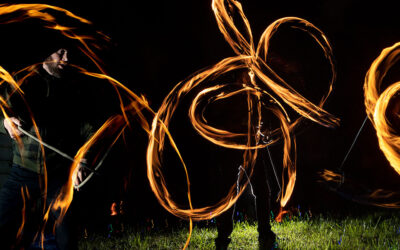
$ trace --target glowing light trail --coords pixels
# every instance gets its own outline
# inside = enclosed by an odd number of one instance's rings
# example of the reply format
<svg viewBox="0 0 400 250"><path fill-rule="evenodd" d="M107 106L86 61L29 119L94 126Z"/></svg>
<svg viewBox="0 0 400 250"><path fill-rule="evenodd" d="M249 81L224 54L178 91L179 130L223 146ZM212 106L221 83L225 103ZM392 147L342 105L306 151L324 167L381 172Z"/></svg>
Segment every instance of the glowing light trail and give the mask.
<svg viewBox="0 0 400 250"><path fill-rule="evenodd" d="M333 127L337 125L339 120L321 108L331 91L336 78L331 46L322 31L306 20L294 17L289 17L280 19L271 24L264 32L256 49L254 45L253 38L249 23L239 2L232 0L213 0L212 5L219 29L236 54L236 56L224 59L213 66L199 71L176 85L164 100L153 121L147 153L148 176L151 187L161 205L171 213L181 218L191 220L207 220L219 215L231 207L236 201L249 181L244 181L238 193L233 183L227 195L214 205L198 208L192 208L190 190L190 182L187 178L187 192L189 209L176 203L169 192L161 169L161 159L164 149L166 135L178 154L188 178L188 171L176 145L171 138L168 127L181 100L195 89L201 89L194 98L188 111L190 120L196 132L211 142L222 147L230 148L244 151L242 166L245 172L251 173L257 157L257 150L268 146L279 140L284 140L284 151L283 164L288 176L288 180L284 182L281 198L281 206L285 206L290 198L294 187L296 176L295 158L296 146L293 131L303 118L308 119L327 127ZM269 46L269 41L279 27L286 24L306 32L318 43L331 67L332 77L328 84L328 91L318 104L314 104L302 96L269 67L266 62ZM230 131L210 125L205 118L204 112L209 104L215 101L230 98L243 93L247 93L248 117L248 123L247 130L239 133ZM261 111L264 99L273 100L274 105L268 109L280 120L281 126L270 131L272 139L264 144L260 143L259 132L256 128L260 126L262 118ZM246 70L247 74L240 89L229 89L229 85L221 83L208 86L212 80L238 70ZM290 120L281 102L283 102L297 112L301 117L293 121ZM231 16L238 16L245 29L244 33L240 32ZM243 179L243 174L238 178Z"/></svg>
<svg viewBox="0 0 400 250"><path fill-rule="evenodd" d="M400 82L393 83L383 91L381 89L381 85L384 78L389 70L400 58L400 43L397 43L383 50L379 56L372 64L366 75L364 85L365 104L368 117L376 130L380 148L388 160L390 164L397 173L400 174L400 136L398 136L397 128L393 127L391 123L389 122L386 114L389 103L399 92L400 86Z"/></svg>
<svg viewBox="0 0 400 250"><path fill-rule="evenodd" d="M44 203L42 215L43 221L41 235L41 243L43 248L44 236L44 228L48 219L50 209L61 209L61 215L57 220L56 224L60 223L68 209L73 197L74 188L73 183L79 164L83 159L87 151L95 144L105 138L113 138L111 146L121 135L130 123L129 119L135 118L147 132L149 130L149 126L142 112L145 110L151 114L154 113L149 106L146 99L137 95L115 79L107 75L102 67L102 60L94 53L95 49L101 49L100 42L108 42L109 38L100 32L93 34L77 34L82 26L91 24L89 21L61 8L49 5L41 4L0 4L0 24L22 23L28 20L40 20L43 28L59 32L60 35L68 39L78 42L80 51L96 66L99 72L89 72L83 67L75 65L69 65L76 68L80 73L94 78L106 80L114 87L115 93L113 93L119 97L121 114L115 114L107 120L79 150L74 157L70 170L70 175L68 181L63 187L56 200L47 206L45 205L46 197L44 197ZM45 160L44 145L37 128L34 116L30 110L29 105L24 98L24 94L20 88L21 84L33 74L36 67L41 66L42 62L38 62L34 65L30 65L16 73L25 75L17 83L13 78L4 68L0 66L0 85L9 85L13 91L10 95L19 95L25 101L26 109L30 113L35 132L35 136L40 143L43 158ZM0 108L4 117L9 118L12 111L11 107L7 103L9 97L6 98L0 97ZM62 14L71 21L75 21L76 26L72 25L64 25L51 13L58 14ZM47 193L47 174L46 165L44 162L43 171L44 186L41 187L44 193ZM20 146L23 147L21 139L17 137L16 139ZM12 129L16 131L18 128L12 123ZM19 231L23 229L25 221L23 221Z"/></svg>
<svg viewBox="0 0 400 250"><path fill-rule="evenodd" d="M381 54L372 63L364 79L364 102L366 109L367 116L359 130L354 140L339 169L342 170L344 164L353 146L368 118L371 122L375 129L379 144L380 149L383 153L394 170L400 175L400 137L397 128L389 118L390 110L394 113L394 119L398 119L398 109L393 111L389 109L389 105L394 103L398 105L395 98L399 95L400 87L400 82L390 83L386 89L382 89L382 83L388 72L400 59L400 42L382 50ZM352 180L344 181L344 175L325 169L320 174L325 181L341 185L331 189L346 198L360 203L382 207L393 208L400 208L400 194L394 191L379 189L372 191L368 188L364 188L364 194L360 195L349 194L352 190L343 191L347 186L356 183Z"/></svg>
<svg viewBox="0 0 400 250"><path fill-rule="evenodd" d="M67 38L77 41L81 44L80 49L94 64L100 72L89 72L81 67L75 66L82 74L107 81L113 86L120 101L121 113L110 117L96 133L77 152L70 170L70 179L52 205L52 209L61 209L63 216L68 208L73 196L73 178L78 166L89 149L104 138L112 138L116 141L130 123L132 116L136 117L145 131L149 132L149 143L147 153L148 178L153 191L162 206L172 214L190 221L190 233L185 248L189 243L193 220L205 220L217 216L231 207L236 201L248 183L243 174L247 172L251 174L258 155L258 149L264 148L280 140L284 141L284 151L283 164L288 177L282 180L281 207L286 205L293 191L296 178L296 146L293 132L297 125L305 118L327 127L332 127L338 124L339 120L321 108L330 93L336 77L336 72L332 57L332 47L322 31L306 20L294 17L286 17L273 22L262 35L256 49L249 23L239 2L234 0L213 0L212 5L219 29L236 54L236 56L224 59L215 65L198 72L176 85L165 99L158 111L153 113L146 99L135 94L115 79L107 75L101 66L101 60L94 52L97 39L89 35L76 33L77 28L60 24L54 16L49 14L48 10L62 13L81 24L90 24L89 21L61 8L48 5L32 4L0 5L0 23L20 22L29 19L39 19L45 23L44 28L55 30ZM219 146L243 151L242 173L239 178L242 184L238 193L234 183L226 196L214 205L195 209L192 205L188 172L185 163L168 129L172 117L182 98L198 87L202 88L191 104L189 111L189 117L195 131L203 137ZM332 76L328 84L328 91L317 105L302 96L266 64L269 46L269 41L281 25L287 25L305 32L319 45L331 66ZM247 94L248 117L247 130L239 133L211 126L203 117L208 104L203 105L207 99L219 100L231 98L240 94ZM187 185L188 208L183 208L173 201L165 183L160 160L165 142L165 135L176 152L185 170ZM260 143L259 129L262 119L261 111L264 105L264 100L272 100L273 105L268 105L268 110L280 120L280 127L270 130L271 140L266 143ZM205 86L207 82L238 70L246 70L247 74L243 79L241 88L232 91L226 83L212 86ZM1 84L10 84L16 92L12 93L24 96L19 87L23 80L17 83L4 69L0 67ZM301 116L292 121L284 107L283 102ZM5 99L0 99L2 114L7 118L10 110ZM240 33L233 18L234 14L238 14L239 20L245 27L244 33ZM143 113L144 109L155 116L150 128ZM22 70L28 76L33 72L33 66ZM43 211L43 217L46 222L50 210ZM36 127L36 137L41 140L39 133ZM106 36L100 34L101 39L108 40ZM34 113L31 120L35 124ZM45 152L42 145L43 158ZM198 106L205 106L201 110ZM9 19L10 14L14 19ZM46 169L44 175L46 179Z"/></svg>

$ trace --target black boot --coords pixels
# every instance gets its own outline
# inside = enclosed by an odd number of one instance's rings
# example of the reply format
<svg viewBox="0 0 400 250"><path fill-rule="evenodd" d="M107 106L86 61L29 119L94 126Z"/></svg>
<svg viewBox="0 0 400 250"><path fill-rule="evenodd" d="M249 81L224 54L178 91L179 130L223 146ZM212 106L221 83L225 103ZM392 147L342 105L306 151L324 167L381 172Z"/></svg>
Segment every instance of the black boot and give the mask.
<svg viewBox="0 0 400 250"><path fill-rule="evenodd" d="M262 250L269 250L274 249L277 247L276 240L276 235L271 231L268 232L263 234L264 235L259 235L259 249Z"/></svg>

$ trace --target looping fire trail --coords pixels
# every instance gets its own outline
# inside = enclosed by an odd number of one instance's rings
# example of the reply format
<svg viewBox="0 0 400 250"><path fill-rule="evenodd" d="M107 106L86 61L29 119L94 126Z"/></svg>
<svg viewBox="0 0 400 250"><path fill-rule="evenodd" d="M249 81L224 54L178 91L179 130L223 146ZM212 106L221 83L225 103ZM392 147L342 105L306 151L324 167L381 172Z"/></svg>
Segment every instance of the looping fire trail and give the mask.
<svg viewBox="0 0 400 250"><path fill-rule="evenodd" d="M279 140L284 140L284 153L283 162L288 178L283 185L281 200L282 208L286 205L293 191L296 177L296 165L295 161L296 147L294 136L294 128L305 118L327 127L333 127L339 124L339 120L324 110L322 107L330 93L336 77L336 73L331 46L322 31L306 20L295 17L286 17L273 22L263 33L256 49L254 45L253 37L249 23L239 2L234 0L213 0L212 6L219 28L225 39L237 55L222 60L215 65L199 71L176 85L164 100L153 121L147 153L148 177L152 189L161 205L171 213L181 218L191 220L207 220L219 215L231 207L237 200L249 181L243 179L243 174L239 177L242 181L239 192L236 192L236 182L230 188L228 194L214 205L198 208L192 208L190 188L186 165L168 129L174 114L182 99L196 89L198 92L191 103L188 113L191 124L197 133L209 141L222 147L240 150L244 151L242 165L245 171L251 174L257 158L257 150L268 146ZM328 90L319 103L314 104L301 95L294 89L281 77L270 68L266 62L269 48L269 41L281 25L287 25L305 32L319 45L330 65L332 76L328 84ZM228 99L243 93L247 94L248 116L247 130L239 133L216 127L208 123L204 113L209 105L218 100ZM187 183L188 208L182 207L171 198L162 170L161 161L164 149L166 135L178 155L186 173ZM268 110L280 120L281 126L266 132L274 138L266 144L262 144L259 139L259 129L262 118L261 112L263 108L264 100L272 100L273 104ZM248 74L244 77L241 87L234 87L230 84L221 83L215 84L217 78L227 74L232 73L237 70L246 70ZM288 116L283 103L298 113L301 116L292 122ZM245 29L242 34L237 27L233 16L238 17L241 25Z"/></svg>
<svg viewBox="0 0 400 250"><path fill-rule="evenodd" d="M400 82L391 83L383 90L383 81L389 71L400 60L400 44L399 42L382 50L380 55L374 60L365 76L364 83L364 102L368 119L370 120L375 129L379 144L380 149L383 153L393 169L400 175L400 139L397 126L396 128L389 116L394 114L394 119L398 119L398 97L400 89ZM325 169L319 174L326 183L341 184L331 190L348 199L364 204L390 208L400 208L399 192L382 189L372 190L364 186L362 195L349 194L355 190L344 191L339 189L346 189L346 184L350 186L358 183L352 180L345 181L343 175ZM359 131L343 161L338 170L342 170L343 165L361 131ZM366 121L365 119L360 129L362 129Z"/></svg>
<svg viewBox="0 0 400 250"><path fill-rule="evenodd" d="M387 113L388 106L390 102L399 92L400 86L400 82L396 82L387 87L383 92L381 89L381 85L384 78L389 70L400 58L400 43L397 43L383 50L379 56L372 64L366 75L364 85L365 106L368 117L376 130L380 148L395 171L400 175L400 155L399 151L400 147L400 138L397 131L388 120Z"/></svg>
<svg viewBox="0 0 400 250"><path fill-rule="evenodd" d="M0 5L0 23L22 22L28 19L37 19L43 21L46 29L58 31L62 35L80 43L79 50L97 66L98 72L88 72L82 67L74 65L80 73L96 78L106 80L115 88L115 94L119 97L121 113L110 117L88 141L77 152L70 170L70 178L55 201L49 206L53 209L61 209L62 215L66 212L73 197L73 190L72 180L80 162L91 147L106 137L118 139L130 122L132 116L136 116L145 131L149 133L147 156L148 177L152 190L162 206L176 216L190 220L190 230L192 226L192 220L204 220L217 216L231 207L236 201L248 183L242 174L239 178L243 184L237 194L235 182L225 197L212 206L197 208L192 207L188 170L168 129L171 120L181 99L195 88L203 89L195 98L190 106L189 117L195 131L203 137L219 146L243 151L243 171L251 174L257 158L257 150L272 144L281 139L284 141L284 151L283 164L288 176L283 185L281 200L281 207L285 206L293 192L296 176L296 165L295 161L296 147L294 136L294 128L305 118L327 127L336 126L340 121L322 108L331 91L336 75L331 46L322 31L304 19L293 17L282 18L272 23L262 35L257 48L255 48L250 25L239 2L234 0L213 0L212 5L219 29L236 54L236 56L224 59L215 65L194 74L174 87L166 98L157 112L153 112L144 98L135 94L115 79L107 75L101 66L101 59L95 54L96 38L86 34L75 34L76 28L57 23L57 19L47 11L60 12L81 24L91 24L88 20L77 16L64 9L48 5L30 4ZM268 54L270 40L281 25L289 25L310 35L323 51L331 67L332 76L328 84L328 91L316 105L301 95L267 65L266 61ZM247 130L240 133L230 131L212 126L204 119L204 112L210 104L206 101L227 99L243 93L247 96L248 115ZM161 169L161 158L165 142L165 135L174 148L182 163L186 174L188 203L189 209L183 208L172 200ZM260 144L259 131L262 119L261 113L265 99L272 100L273 105L267 109L280 120L280 126L270 131L273 139L266 144ZM224 83L205 87L205 83L224 75L231 73L236 70L247 70L247 75L243 78L242 87L233 90ZM10 84L14 90L13 94L24 96L20 88L22 81L15 82L9 73L0 67L1 84ZM9 117L11 110L6 99L0 99L0 107L5 118ZM295 120L291 120L283 104L288 106L301 116ZM143 113L144 109L154 115L152 126L149 126ZM241 34L233 17L236 13L246 30ZM35 64L22 70L28 78L33 71ZM43 218L46 223L49 210L43 212ZM31 114L32 121L35 125L35 114ZM36 138L41 139L36 126ZM102 39L107 40L106 36L100 34ZM25 103L28 111L30 103ZM189 244L190 234L185 246ZM44 150L42 146L42 153L45 158ZM44 174L46 180L46 168Z"/></svg>
<svg viewBox="0 0 400 250"><path fill-rule="evenodd" d="M95 37L88 34L78 34L80 26L92 24L89 21L61 8L49 5L39 4L0 4L0 24L7 24L19 22L23 23L26 20L38 20L42 21L43 28L56 31L62 36L79 43L78 49L93 63L99 72L88 72L84 67L76 65L69 65L76 68L80 74L108 81L113 87L119 99L121 114L114 114L106 121L78 151L74 157L74 163L71 165L68 182L64 185L56 199L51 202L48 206L44 205L42 213L43 222L40 234L42 247L44 240L44 229L49 216L50 208L56 210L60 209L61 215L57 220L56 224L60 223L68 209L73 197L74 188L73 181L80 162L91 147L105 138L113 138L110 148L129 125L133 117L137 119L145 131L149 133L150 127L143 113L144 109L151 114L154 114L147 101L144 97L137 95L115 79L105 73L104 69L101 67L102 61L94 52L97 49L101 49L101 46L96 43L103 41L108 42L109 38L101 33L97 31ZM39 141L42 141L35 120L35 116L30 109L30 105L24 98L24 94L20 87L27 78L32 75L36 67L40 66L42 62L37 62L36 64L27 67L15 73L25 75L17 83L10 73L9 73L0 65L0 85L9 85L13 91L10 95L19 95L25 103L26 109L30 114L32 123L35 128L35 135ZM9 118L12 113L12 109L8 104L9 96L4 98L0 97L0 108L4 117ZM63 14L71 20L77 22L78 26L68 26L60 24L55 16L49 13L54 13L59 14ZM44 179L43 192L47 194L47 174L46 165L44 165L43 172ZM16 139L20 147L24 147L20 138ZM45 152L42 144L41 147L43 159L45 159ZM19 231L21 231L24 225L23 221ZM19 129L13 125L12 130Z"/></svg>

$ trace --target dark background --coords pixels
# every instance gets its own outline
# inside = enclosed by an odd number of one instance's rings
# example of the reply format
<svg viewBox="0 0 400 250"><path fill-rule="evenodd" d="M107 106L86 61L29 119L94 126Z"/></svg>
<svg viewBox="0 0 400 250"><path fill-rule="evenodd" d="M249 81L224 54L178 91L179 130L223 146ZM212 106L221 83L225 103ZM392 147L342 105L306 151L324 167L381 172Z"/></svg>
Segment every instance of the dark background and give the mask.
<svg viewBox="0 0 400 250"><path fill-rule="evenodd" d="M328 190L319 180L317 173L323 169L336 170L342 161L366 115L363 100L363 79L370 65L384 48L400 41L399 21L394 2L362 3L358 1L271 1L250 0L242 2L244 11L250 22L254 38L256 43L266 27L276 19L287 16L296 16L306 19L321 29L331 42L337 66L337 81L325 107L328 112L340 118L340 126L332 130L309 122L298 131L298 176L294 195L289 205L315 211L345 211L357 205ZM115 47L107 62L110 74L119 80L136 93L146 95L154 111L158 109L162 101L175 84L201 68L212 65L227 57L234 56L234 53L219 31L211 7L211 1L115 1L50 1L92 21L95 27L111 37ZM125 145L121 142L113 151L104 167L103 174L86 187L77 197L77 201L84 205L82 211L89 218L108 216L110 203L124 199L126 212L133 221L145 221L149 218L171 217L158 204L149 188L146 175L145 157L147 138L145 132L136 125ZM306 35L285 30L271 44L272 56L271 67L291 81L299 92L314 101L318 100L329 78L321 53ZM371 189L379 187L398 190L399 177L387 162L379 149L373 127L368 122L344 167L347 176ZM219 178L210 170L213 164L220 166L233 164L238 159L239 153L216 148L195 135L195 131L187 125L172 127L172 132L181 144L188 163L209 167L204 170L208 174L193 182L200 185L207 191L212 190ZM170 174L176 180L184 181L179 174ZM390 78L396 81L396 73L394 69ZM182 115L177 118L180 122L188 116ZM273 161L280 162L278 155ZM234 176L236 172L229 173Z"/></svg>

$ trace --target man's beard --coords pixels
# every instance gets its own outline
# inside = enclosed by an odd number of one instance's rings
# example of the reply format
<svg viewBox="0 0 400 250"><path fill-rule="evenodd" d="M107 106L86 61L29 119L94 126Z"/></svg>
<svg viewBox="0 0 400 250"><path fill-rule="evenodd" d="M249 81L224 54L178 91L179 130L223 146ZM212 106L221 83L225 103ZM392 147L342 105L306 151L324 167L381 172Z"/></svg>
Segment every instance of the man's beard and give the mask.
<svg viewBox="0 0 400 250"><path fill-rule="evenodd" d="M63 77L65 73L65 69L67 66L68 65L63 65L63 68L59 68L58 65L60 65L55 63L53 64L49 64L48 70L49 69L51 75L57 78L61 78Z"/></svg>

